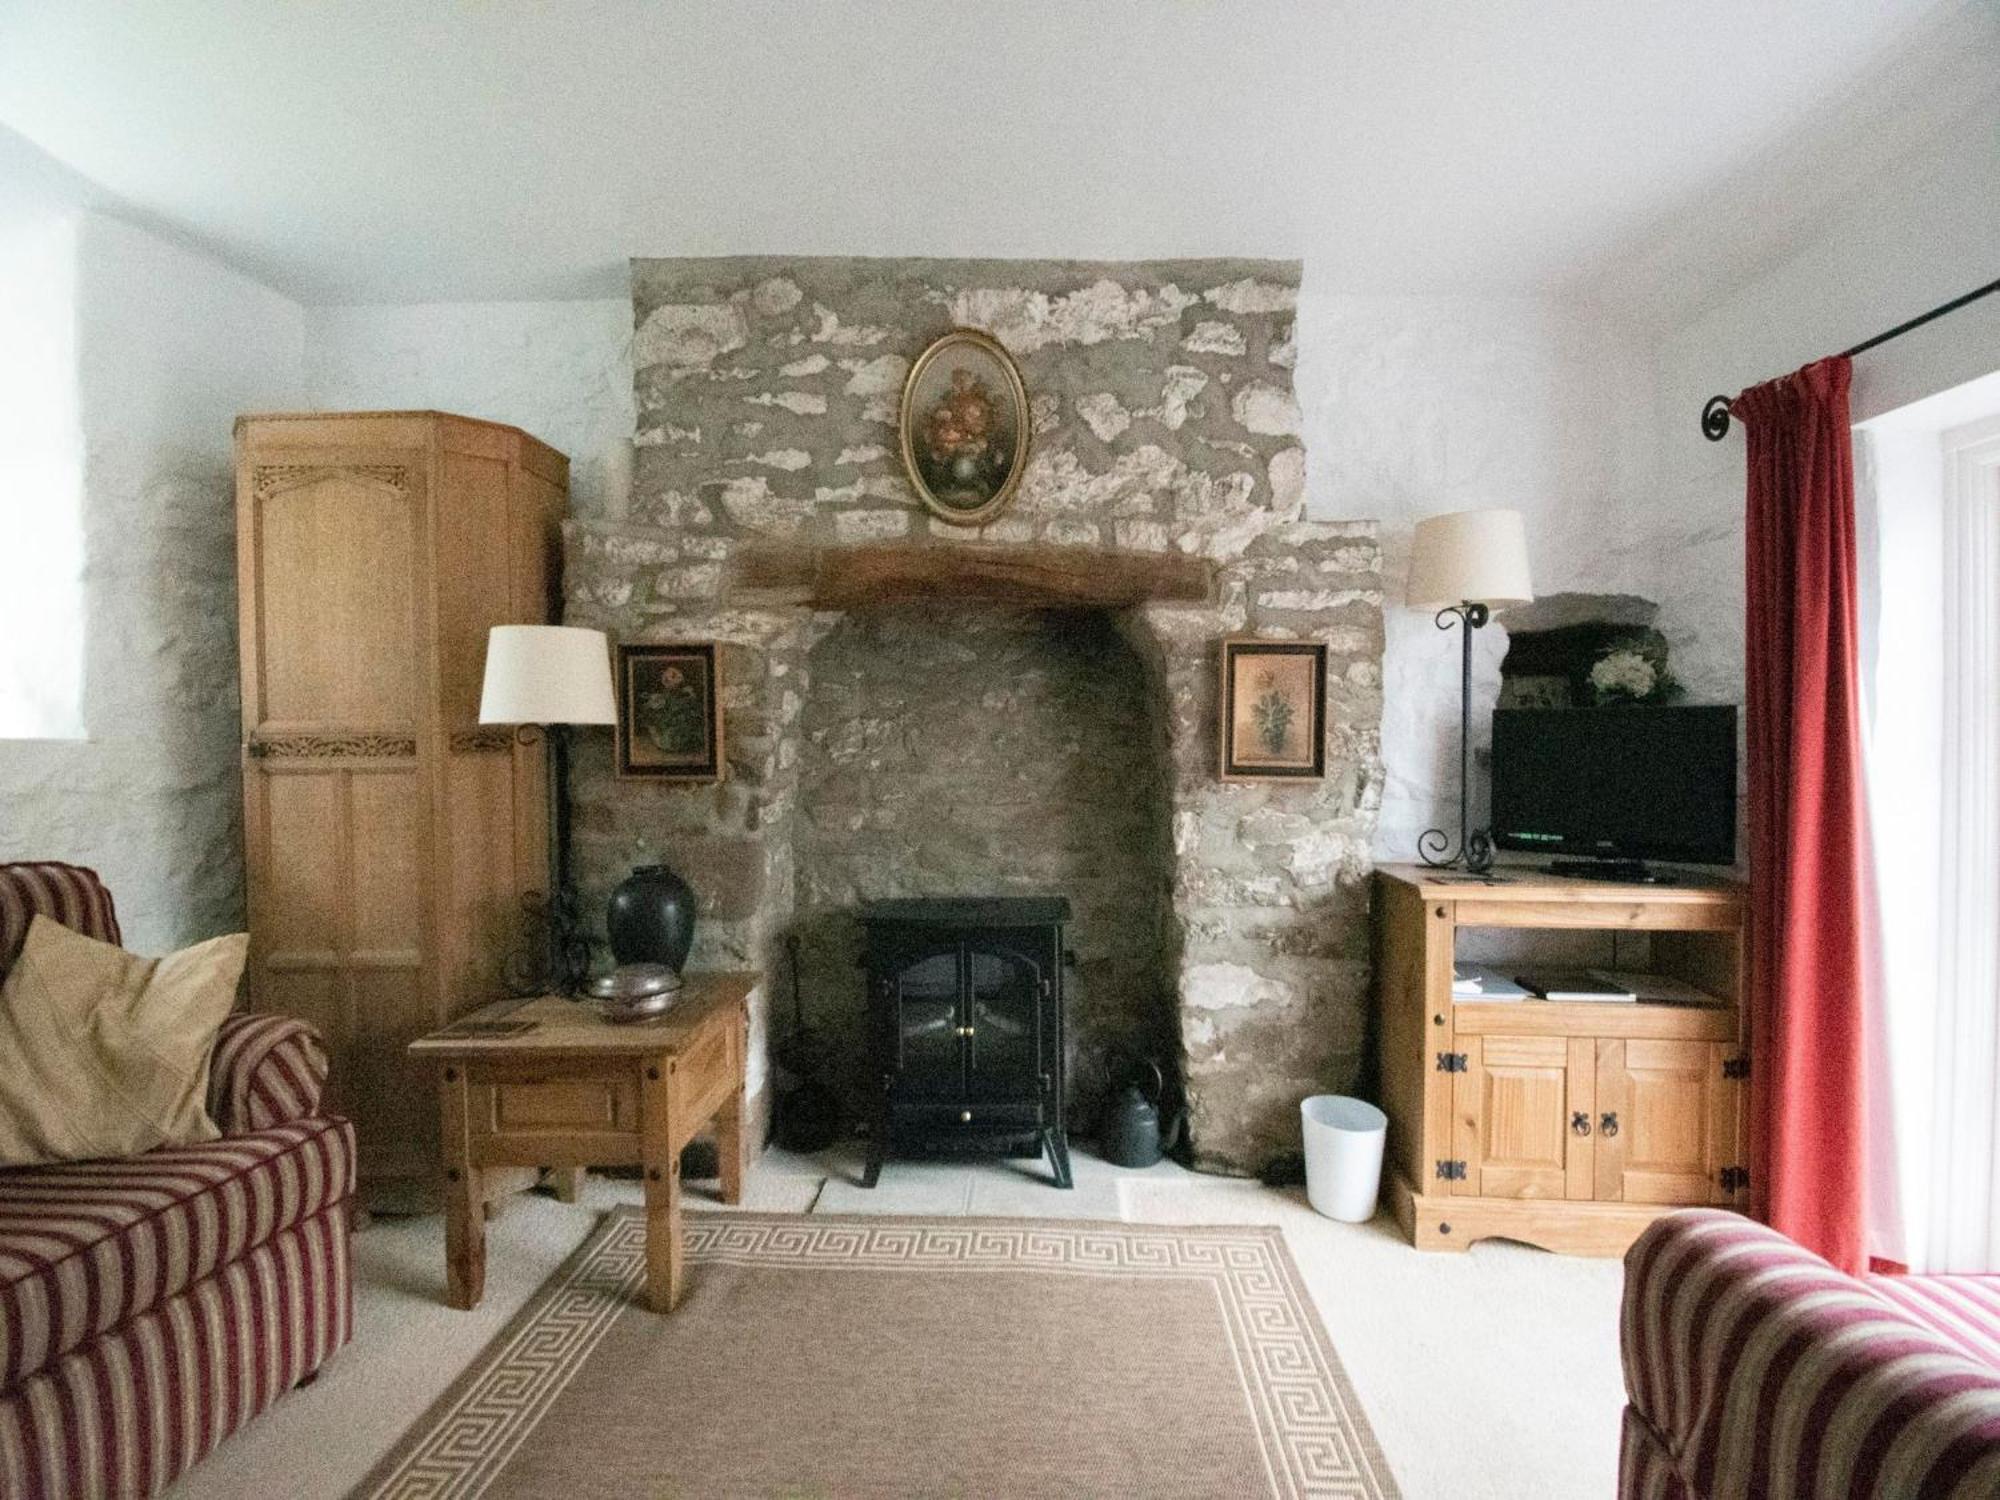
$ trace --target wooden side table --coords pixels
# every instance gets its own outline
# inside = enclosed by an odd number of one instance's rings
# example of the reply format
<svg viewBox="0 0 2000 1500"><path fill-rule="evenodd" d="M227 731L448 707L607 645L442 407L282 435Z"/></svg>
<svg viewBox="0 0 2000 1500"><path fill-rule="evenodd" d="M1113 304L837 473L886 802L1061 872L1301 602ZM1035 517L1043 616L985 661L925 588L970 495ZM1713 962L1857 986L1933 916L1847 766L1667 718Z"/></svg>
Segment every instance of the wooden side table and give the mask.
<svg viewBox="0 0 2000 1500"><path fill-rule="evenodd" d="M712 1119L716 1124L724 1202L740 1202L745 1165L745 1050L750 973L691 974L677 1007L656 1021L622 1024L603 1021L592 1004L553 997L491 1005L411 1044L409 1051L438 1065L446 1185L448 1301L460 1310L474 1308L483 1296L485 1257L482 1173L501 1167L579 1168L636 1165L642 1169L647 1227L647 1302L655 1311L670 1312L680 1299L684 1276L678 1163L683 1146Z"/></svg>

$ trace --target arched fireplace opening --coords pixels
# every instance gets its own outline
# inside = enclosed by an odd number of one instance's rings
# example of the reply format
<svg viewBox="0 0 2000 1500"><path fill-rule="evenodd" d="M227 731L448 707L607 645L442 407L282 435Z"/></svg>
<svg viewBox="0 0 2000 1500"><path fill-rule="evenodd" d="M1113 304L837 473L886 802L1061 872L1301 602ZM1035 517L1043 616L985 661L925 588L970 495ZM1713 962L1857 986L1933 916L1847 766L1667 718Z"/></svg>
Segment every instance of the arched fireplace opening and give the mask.
<svg viewBox="0 0 2000 1500"><path fill-rule="evenodd" d="M1179 1041L1172 914L1171 771L1162 687L1108 610L1046 611L936 604L844 614L806 656L795 842L795 918L805 1019L835 1052L829 1079L859 1115L867 1105L866 1018L857 907L883 897L1061 895L1071 902L1067 1067L1069 1119L1079 1136L1092 1133L1103 1101L1109 1053L1121 1048L1156 1060L1171 1079L1178 1071Z"/></svg>

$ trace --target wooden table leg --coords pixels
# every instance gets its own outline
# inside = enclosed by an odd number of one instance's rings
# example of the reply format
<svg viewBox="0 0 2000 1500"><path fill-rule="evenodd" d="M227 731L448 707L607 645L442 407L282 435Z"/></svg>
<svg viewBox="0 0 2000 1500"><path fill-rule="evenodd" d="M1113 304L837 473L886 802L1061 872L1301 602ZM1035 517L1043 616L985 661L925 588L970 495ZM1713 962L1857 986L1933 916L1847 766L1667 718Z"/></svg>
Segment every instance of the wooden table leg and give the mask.
<svg viewBox="0 0 2000 1500"><path fill-rule="evenodd" d="M483 1296L485 1269L485 1206L480 1173L470 1159L468 1133L469 1086L463 1066L454 1064L442 1069L441 1090L443 1149L446 1174L446 1222L447 1300L452 1307L465 1311L476 1307Z"/></svg>
<svg viewBox="0 0 2000 1500"><path fill-rule="evenodd" d="M684 1261L680 1204L680 1156L673 1144L673 1114L674 1064L653 1058L642 1064L641 1101L641 1149L646 1219L647 1303L654 1312L670 1313L679 1302L683 1283Z"/></svg>
<svg viewBox="0 0 2000 1500"><path fill-rule="evenodd" d="M715 1124L718 1153L721 1198L724 1203L733 1205L742 1203L746 1165L746 1091L740 1080L718 1111Z"/></svg>
<svg viewBox="0 0 2000 1500"><path fill-rule="evenodd" d="M586 1172L584 1167L559 1167L544 1169L545 1180L549 1185L557 1201L566 1204L575 1204L581 1201Z"/></svg>

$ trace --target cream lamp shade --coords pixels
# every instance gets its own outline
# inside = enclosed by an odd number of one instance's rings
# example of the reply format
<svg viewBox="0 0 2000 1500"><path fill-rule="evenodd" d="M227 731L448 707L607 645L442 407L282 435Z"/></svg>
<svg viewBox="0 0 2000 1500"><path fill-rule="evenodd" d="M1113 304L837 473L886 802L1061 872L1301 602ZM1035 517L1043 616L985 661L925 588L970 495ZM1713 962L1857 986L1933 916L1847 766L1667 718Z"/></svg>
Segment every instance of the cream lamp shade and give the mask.
<svg viewBox="0 0 2000 1500"><path fill-rule="evenodd" d="M575 627L534 625L501 625L490 629L479 718L482 724L612 724L617 721L607 636L602 631Z"/></svg>
<svg viewBox="0 0 2000 1500"><path fill-rule="evenodd" d="M1405 600L1410 607L1436 608L1463 603L1482 603L1491 606L1532 602L1533 594L1523 520L1519 512L1511 509L1482 509L1435 516L1417 522Z"/></svg>

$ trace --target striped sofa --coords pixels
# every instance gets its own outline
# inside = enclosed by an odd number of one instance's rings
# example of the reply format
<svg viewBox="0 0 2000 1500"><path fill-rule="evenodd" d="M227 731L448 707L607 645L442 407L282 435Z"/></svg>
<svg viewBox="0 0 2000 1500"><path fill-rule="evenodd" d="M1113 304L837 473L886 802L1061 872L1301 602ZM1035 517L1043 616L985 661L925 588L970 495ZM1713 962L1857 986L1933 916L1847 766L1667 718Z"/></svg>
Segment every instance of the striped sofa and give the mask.
<svg viewBox="0 0 2000 1500"><path fill-rule="evenodd" d="M224 1134L210 1144L160 1149L139 1158L0 1171L0 1500L95 1500L156 1494L229 1435L312 1374L352 1335L349 1210L356 1159L351 1125L318 1111L327 1058L312 1029L288 1018L238 1015L225 1022L211 1060L209 1110ZM71 865L0 863L0 977L13 964L35 911L107 942L120 939L110 894L93 873Z"/></svg>
<svg viewBox="0 0 2000 1500"><path fill-rule="evenodd" d="M1692 1209L1657 1220L1628 1251L1620 1334L1626 1389L1619 1492L1623 1500L1977 1500L2000 1497L2000 1277L1852 1278L1774 1231L1729 1212Z"/></svg>

